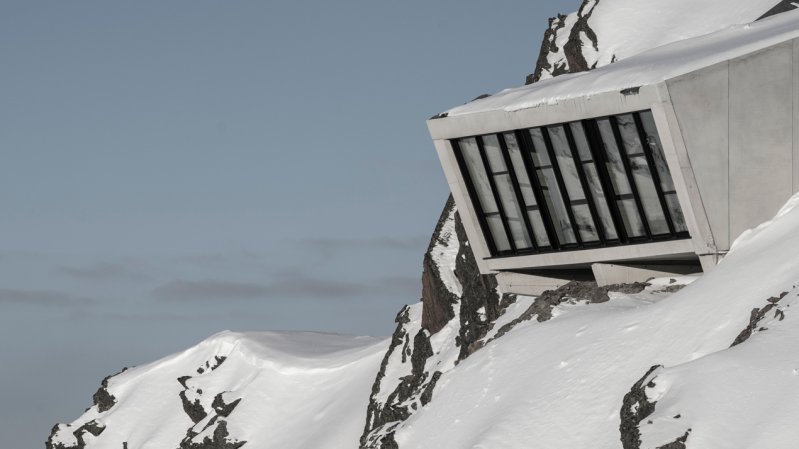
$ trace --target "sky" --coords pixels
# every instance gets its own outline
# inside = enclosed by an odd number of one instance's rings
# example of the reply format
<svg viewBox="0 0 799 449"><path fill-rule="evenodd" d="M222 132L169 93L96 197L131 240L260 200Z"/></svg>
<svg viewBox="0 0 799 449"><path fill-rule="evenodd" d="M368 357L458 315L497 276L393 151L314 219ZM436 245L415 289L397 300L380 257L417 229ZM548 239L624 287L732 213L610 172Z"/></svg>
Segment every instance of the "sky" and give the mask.
<svg viewBox="0 0 799 449"><path fill-rule="evenodd" d="M401 305L420 300L421 259L449 191L425 126L426 118L482 94L520 85L533 69L548 17L577 9L579 1L365 1L319 2L186 0L122 2L0 0L0 207L0 431L6 447L42 447L53 423L73 421L88 405L103 376L180 351L221 330L304 330L389 336Z"/></svg>

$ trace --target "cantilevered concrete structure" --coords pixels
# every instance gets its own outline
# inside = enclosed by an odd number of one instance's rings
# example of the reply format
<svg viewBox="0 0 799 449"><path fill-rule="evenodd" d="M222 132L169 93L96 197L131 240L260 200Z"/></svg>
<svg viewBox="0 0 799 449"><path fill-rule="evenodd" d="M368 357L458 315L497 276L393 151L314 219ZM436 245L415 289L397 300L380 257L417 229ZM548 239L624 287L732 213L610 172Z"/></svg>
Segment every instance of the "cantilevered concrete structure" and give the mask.
<svg viewBox="0 0 799 449"><path fill-rule="evenodd" d="M534 294L570 280L595 276L600 283L640 280L659 274L695 272L712 268L730 248L732 241L745 230L771 218L799 186L799 14L796 10L757 22L670 44L592 71L569 75L502 92L450 110L428 121L428 126L481 271L495 274L505 291Z"/></svg>

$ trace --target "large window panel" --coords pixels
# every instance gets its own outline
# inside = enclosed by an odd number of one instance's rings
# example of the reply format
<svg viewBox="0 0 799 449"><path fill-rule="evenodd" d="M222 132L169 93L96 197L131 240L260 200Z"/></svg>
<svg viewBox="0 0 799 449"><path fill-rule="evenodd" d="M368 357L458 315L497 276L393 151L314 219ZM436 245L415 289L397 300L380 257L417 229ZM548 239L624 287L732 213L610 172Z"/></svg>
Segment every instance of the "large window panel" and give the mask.
<svg viewBox="0 0 799 449"><path fill-rule="evenodd" d="M607 171L610 177L616 196L616 200L624 225L628 237L646 237L646 231L637 210L631 187L616 140L610 120L606 118L597 121L605 153Z"/></svg>
<svg viewBox="0 0 799 449"><path fill-rule="evenodd" d="M465 161L470 179L478 197L481 209L485 213L497 213L498 209L495 201L486 170L483 164L479 149L475 138L467 138L465 139L460 139L458 143Z"/></svg>
<svg viewBox="0 0 799 449"><path fill-rule="evenodd" d="M577 225L581 240L585 242L595 242L599 240L599 236L586 196L570 144L564 127L561 125L548 127L548 131L559 170L564 181L575 221Z"/></svg>
<svg viewBox="0 0 799 449"><path fill-rule="evenodd" d="M616 240L618 237L612 215L610 211L605 193L601 182L584 128L582 122L574 122L569 124L585 176L589 193L593 199L602 226L607 240Z"/></svg>
<svg viewBox="0 0 799 449"><path fill-rule="evenodd" d="M684 217L677 198L673 181L665 156L660 138L651 111L644 111L639 114L648 148L651 153L658 175L662 191L663 191L674 228L676 232L686 232L687 228Z"/></svg>
<svg viewBox="0 0 799 449"><path fill-rule="evenodd" d="M524 224L521 207L518 203L508 168L505 162L500 143L496 135L487 135L482 138L483 145L491 173L508 225L516 249L528 249L532 247L532 240Z"/></svg>
<svg viewBox="0 0 799 449"><path fill-rule="evenodd" d="M643 146L640 139L636 123L632 114L616 116L616 120L632 173L634 182L648 222L650 230L654 235L668 234L670 232L653 178L649 168Z"/></svg>
<svg viewBox="0 0 799 449"><path fill-rule="evenodd" d="M516 137L514 133L504 133L503 138L505 142L511 162L512 167L518 183L530 225L532 229L536 243L540 247L549 247L550 243L537 201L534 189L526 168L523 156Z"/></svg>
<svg viewBox="0 0 799 449"><path fill-rule="evenodd" d="M529 130L533 145L531 151L532 159L536 168L536 175L539 181L545 202L551 216L552 223L559 242L563 244L573 244L577 242L569 215L557 182L556 176L548 154L546 144L541 129L537 128Z"/></svg>

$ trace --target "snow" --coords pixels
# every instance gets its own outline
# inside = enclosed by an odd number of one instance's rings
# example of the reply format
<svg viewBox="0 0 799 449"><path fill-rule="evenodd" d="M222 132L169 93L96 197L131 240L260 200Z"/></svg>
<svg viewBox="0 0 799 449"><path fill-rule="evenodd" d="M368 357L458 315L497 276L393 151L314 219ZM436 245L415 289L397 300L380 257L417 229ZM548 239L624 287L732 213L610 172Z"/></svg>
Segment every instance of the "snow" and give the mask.
<svg viewBox="0 0 799 449"><path fill-rule="evenodd" d="M459 297L462 295L462 287L454 272L455 262L460 246L455 227L455 222L454 217L456 209L452 208L441 229L438 240L435 243L430 253L433 260L439 269L439 275L448 290Z"/></svg>
<svg viewBox="0 0 799 449"><path fill-rule="evenodd" d="M54 442L76 443L70 431L93 418L107 428L89 447L93 449L120 449L125 441L129 449L153 449L176 448L193 424L182 408L178 394L183 390L177 377L192 376L186 383L194 394L201 390L201 401L207 410L216 394L222 393L226 403L243 398L226 420L231 439L248 442L245 447L272 448L307 448L311 447L354 448L363 429L366 408L373 381L388 344L384 339L301 332L268 332L246 333L222 332L187 350L150 364L131 369L110 379L108 389L119 401L108 411L101 414L93 406L66 431L60 432ZM228 357L215 369L198 374L197 368L212 364L217 356ZM212 426L199 435L212 434Z"/></svg>
<svg viewBox="0 0 799 449"><path fill-rule="evenodd" d="M727 0L672 0L665 2L658 0L608 0L601 2L588 2L582 10L583 15L592 10L589 25L599 37L599 52L594 52L591 46L583 47L583 53L589 66L596 64L600 67L609 64L614 57L618 60L625 59L641 52L680 40L712 33L728 27L754 21L776 4L779 0L753 0L734 2ZM549 54L547 59L553 67L566 62L563 47L577 18L578 13L573 13L567 16L566 25L559 33L557 41L559 52ZM541 78L546 79L552 76L546 71Z"/></svg>
<svg viewBox="0 0 799 449"><path fill-rule="evenodd" d="M784 13L753 23L732 26L712 33L668 44L620 61L586 72L564 75L522 87L504 90L492 96L450 109L447 113L449 117L491 111L514 111L576 98L589 97L598 93L618 91L628 88L655 84L682 75L795 38L799 36L799 10Z"/></svg>
<svg viewBox="0 0 799 449"><path fill-rule="evenodd" d="M799 249L799 212L799 195L771 222L745 234L718 267L678 292L654 301L633 301L616 294L608 303L571 307L570 311L544 323L526 322L474 354L440 379L431 404L410 418L396 436L401 448L471 447L500 448L528 447L533 440L536 447L555 448L594 447L619 448L619 412L624 395L651 366L661 364L666 367L654 374L655 390L646 392L659 401L651 424L641 423L644 447L655 447L683 435L690 428L688 446L708 449L754 447L793 448L799 439L799 428L794 424L799 416L799 356L794 347L799 338L799 318L791 314L797 306L799 267L795 256ZM790 291L782 305L786 319L761 324L765 329L738 346L728 348L747 325L751 309L765 306L768 298Z"/></svg>

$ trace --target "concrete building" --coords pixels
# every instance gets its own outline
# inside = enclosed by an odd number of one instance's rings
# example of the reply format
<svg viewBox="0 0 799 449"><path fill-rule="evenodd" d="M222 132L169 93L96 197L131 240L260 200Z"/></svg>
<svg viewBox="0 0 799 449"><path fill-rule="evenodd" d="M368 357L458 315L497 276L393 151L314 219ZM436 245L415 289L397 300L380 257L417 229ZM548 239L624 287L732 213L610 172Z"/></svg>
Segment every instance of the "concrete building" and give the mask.
<svg viewBox="0 0 799 449"><path fill-rule="evenodd" d="M481 98L431 118L427 124L481 271L495 274L505 291L534 294L574 279L596 278L601 284L639 280L662 274L707 271L716 265L743 231L771 218L799 186L799 11L784 13L758 22L670 44L588 72L563 76Z"/></svg>

